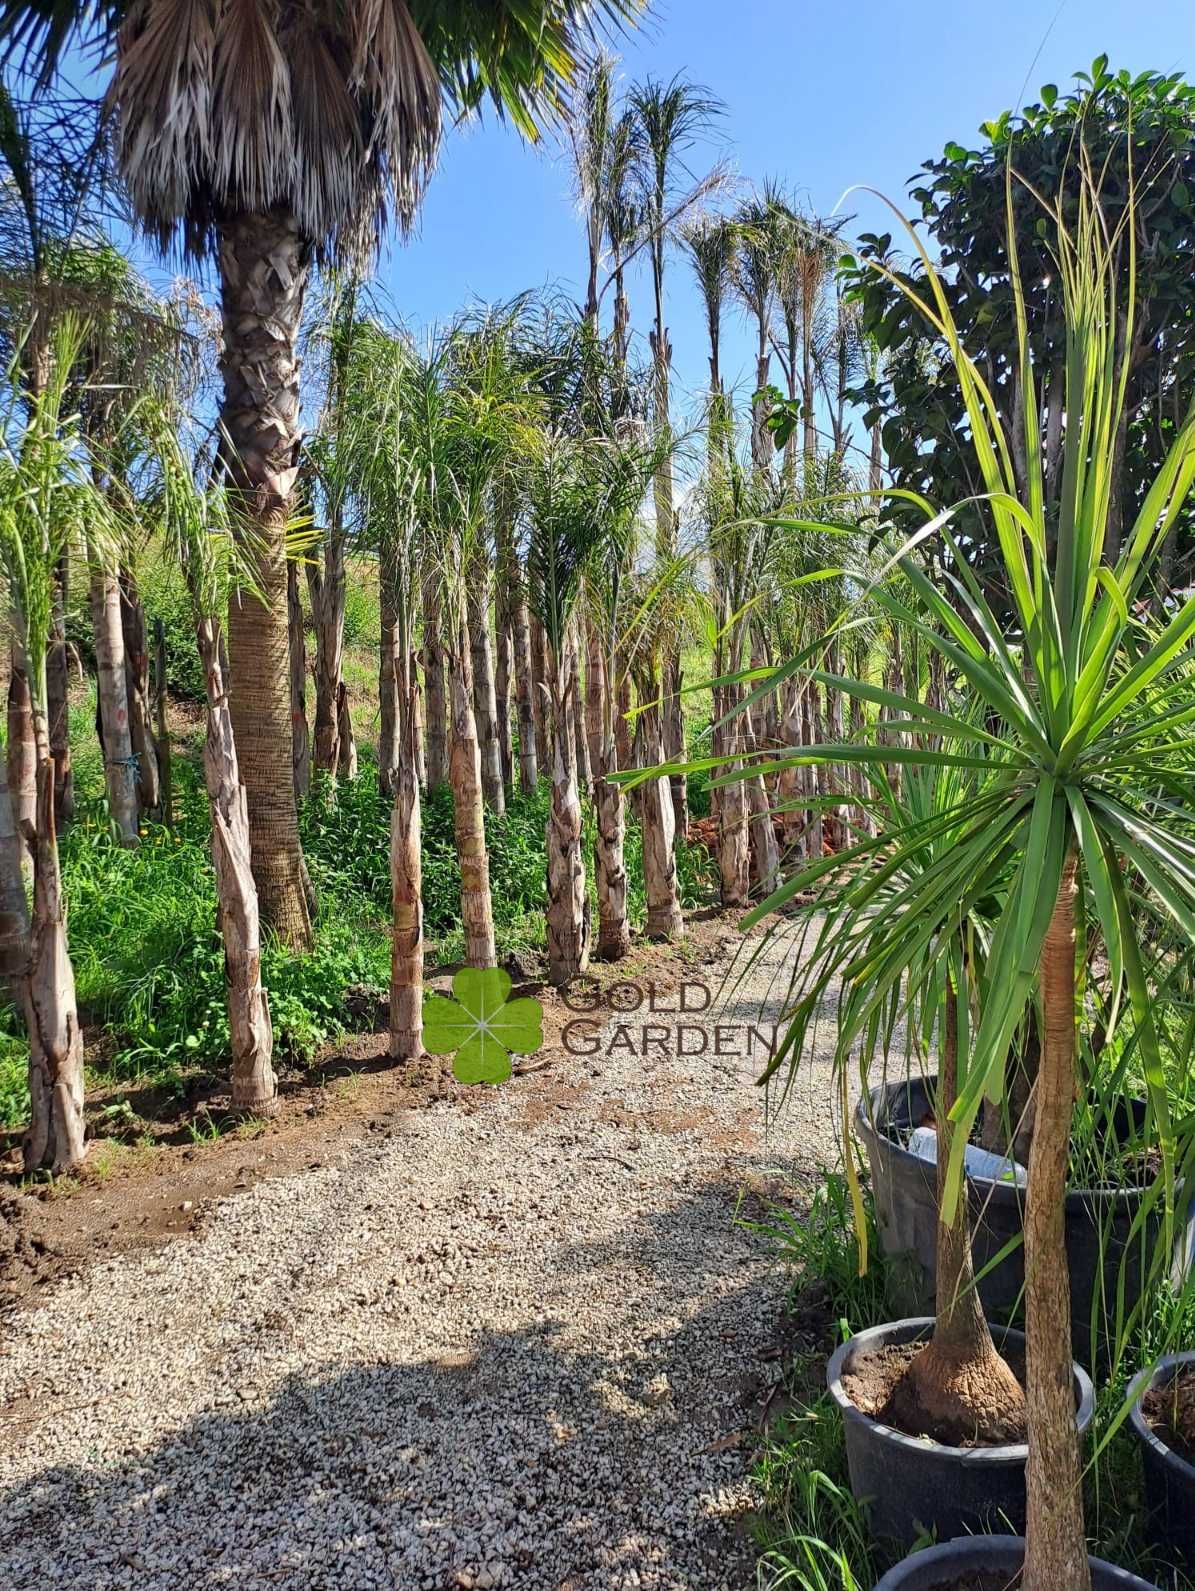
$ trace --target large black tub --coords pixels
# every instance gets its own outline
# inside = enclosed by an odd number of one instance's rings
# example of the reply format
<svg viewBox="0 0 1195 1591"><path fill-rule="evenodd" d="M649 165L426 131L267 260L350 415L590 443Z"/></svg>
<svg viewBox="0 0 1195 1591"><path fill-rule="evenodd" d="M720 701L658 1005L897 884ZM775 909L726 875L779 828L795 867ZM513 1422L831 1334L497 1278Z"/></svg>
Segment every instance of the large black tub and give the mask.
<svg viewBox="0 0 1195 1591"><path fill-rule="evenodd" d="M895 1313L914 1315L933 1311L935 1301L937 1199L935 1166L908 1151L901 1140L930 1113L936 1079L932 1076L878 1086L856 1108L855 1127L868 1152L881 1246L890 1264L890 1303ZM1066 1239L1072 1303L1073 1358L1087 1366L1104 1361L1116 1334L1118 1288L1123 1281L1123 1309L1127 1316L1149 1278L1163 1219L1155 1209L1136 1225L1143 1194L1132 1190L1074 1190L1066 1199ZM1021 1323L1024 1279L1022 1235L1025 1190L1010 1183L970 1180L969 1207L978 1290L989 1320ZM1191 1251L1191 1212L1177 1236L1175 1266L1181 1266Z"/></svg>
<svg viewBox="0 0 1195 1591"><path fill-rule="evenodd" d="M874 1591L947 1591L969 1578L992 1573L1007 1576L1010 1584L1023 1566L1025 1543L1022 1538L1006 1536L969 1536L939 1544L914 1554L900 1562L877 1582ZM1093 1591L1158 1591L1155 1586L1123 1569L1093 1557L1089 1559Z"/></svg>
<svg viewBox="0 0 1195 1591"><path fill-rule="evenodd" d="M929 1531L940 1539L982 1530L1022 1530L1025 1526L1027 1445L1023 1443L965 1447L952 1446L895 1430L856 1407L842 1381L858 1357L887 1347L928 1340L934 1327L932 1318L915 1318L867 1328L839 1347L827 1365L827 1389L842 1415L851 1488L857 1500L867 1505L870 1529L877 1537L908 1547ZM1087 1374L1077 1364L1073 1369L1077 1428L1082 1441L1094 1415L1094 1392ZM998 1347L1024 1353L1024 1336L1009 1327L992 1331Z"/></svg>

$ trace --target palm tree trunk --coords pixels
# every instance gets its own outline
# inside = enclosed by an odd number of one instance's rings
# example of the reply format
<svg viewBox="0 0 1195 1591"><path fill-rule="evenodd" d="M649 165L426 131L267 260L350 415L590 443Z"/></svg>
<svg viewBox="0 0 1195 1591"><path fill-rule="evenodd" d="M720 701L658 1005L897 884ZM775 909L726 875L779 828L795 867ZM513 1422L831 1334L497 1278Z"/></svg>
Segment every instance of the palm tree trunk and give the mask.
<svg viewBox="0 0 1195 1591"><path fill-rule="evenodd" d="M563 666L550 691L545 687L554 724L551 800L546 829L547 879L546 933L549 981L559 988L584 971L589 961L590 924L582 843L582 815L574 756L577 741L572 729L577 674L573 650L566 642Z"/></svg>
<svg viewBox="0 0 1195 1591"><path fill-rule="evenodd" d="M290 680L292 735L292 762L294 790L297 799L304 799L309 792L311 780L311 743L306 710L306 647L303 612L299 590L297 564L292 558L287 565L288 592L289 676Z"/></svg>
<svg viewBox="0 0 1195 1591"><path fill-rule="evenodd" d="M1026 1397L1013 1372L995 1348L975 1283L966 1178L952 1223L943 1218L949 1164L955 1132L950 1113L958 1097L958 999L953 987L948 981L944 1004L941 1068L935 1112L937 1147L936 1317L932 1338L912 1361L893 1393L887 1412L902 1429L929 1429L936 1440L950 1444L1024 1442Z"/></svg>
<svg viewBox="0 0 1195 1591"><path fill-rule="evenodd" d="M350 705L346 684L342 677L338 686L336 703L338 754L336 773L338 780L351 782L356 779L358 771L358 753L352 725Z"/></svg>
<svg viewBox="0 0 1195 1591"><path fill-rule="evenodd" d="M421 863L421 810L419 780L417 776L418 716L418 690L413 655L403 638L398 651L398 729L399 751L395 772L394 803L391 816L390 855L393 918L390 991L390 1056L397 1060L415 1060L422 1054L422 1014L424 962Z"/></svg>
<svg viewBox="0 0 1195 1591"><path fill-rule="evenodd" d="M567 727L573 741L573 763L578 789L587 793L592 792L592 780L587 733L583 707L580 701L580 647L577 622L573 618L568 625L566 648L569 679L575 683L569 693L566 717Z"/></svg>
<svg viewBox="0 0 1195 1591"><path fill-rule="evenodd" d="M36 775L38 756L30 686L24 650L15 636L12 643L7 710L7 732L6 755L7 780L21 854L23 873L32 878L32 852L28 838L36 826Z"/></svg>
<svg viewBox="0 0 1195 1591"><path fill-rule="evenodd" d="M452 722L450 742L449 775L454 801L454 828L461 879L461 915L465 938L465 962L470 966L480 968L495 966L496 954L486 838L480 756L474 715L469 624L463 615L459 625L455 655L451 657L449 671Z"/></svg>
<svg viewBox="0 0 1195 1591"><path fill-rule="evenodd" d="M278 209L265 214L231 216L219 224L219 267L222 291L224 396L220 419L231 449L230 470L253 531L257 565L255 591L236 594L230 605L228 635L233 725L247 800L253 870L263 919L291 948L308 949L313 943L293 782L286 569L286 538L301 445L297 338L312 254L293 215Z"/></svg>
<svg viewBox="0 0 1195 1591"><path fill-rule="evenodd" d="M1064 865L1059 892L1041 953L1040 982L1043 1021L1033 1137L1029 1160L1024 1229L1026 1276L1028 1441L1025 1591L1090 1591L1090 1572L1085 1541L1079 1446L1075 1419L1071 1349L1071 1306L1065 1238L1066 1178L1074 1101L1076 1043L1075 914L1077 863L1072 853Z"/></svg>
<svg viewBox="0 0 1195 1591"><path fill-rule="evenodd" d="M495 683L489 629L490 583L488 571L480 559L475 562L469 582L468 601L474 707L480 756L482 784L486 801L498 816L505 812L505 794L499 745Z"/></svg>
<svg viewBox="0 0 1195 1591"><path fill-rule="evenodd" d="M518 567L513 545L513 535L509 512L501 512L497 518L495 531L496 543L495 627L495 690L499 752L503 783L506 790L512 790L514 782L512 719L515 673L514 609L518 587Z"/></svg>
<svg viewBox="0 0 1195 1591"><path fill-rule="evenodd" d="M618 769L614 724L614 709L600 632L592 621L588 627L587 672L587 725L589 732L596 822L595 835L595 868L599 921L597 959L617 962L629 953L631 940L627 911L627 876L625 862L625 804L620 788L607 777Z"/></svg>
<svg viewBox="0 0 1195 1591"><path fill-rule="evenodd" d="M227 690L225 685L218 625L208 617L196 626L197 643L206 683L207 721L203 760L212 826L212 848L220 926L225 952L225 974L232 1057L231 1093L233 1109L260 1117L277 1113L277 1080L272 1065L272 1028L267 996L261 979L261 949L258 901L251 866L249 826L245 788L241 781Z"/></svg>
<svg viewBox="0 0 1195 1591"><path fill-rule="evenodd" d="M677 882L674 820L670 784L666 775L648 780L642 787L641 815L644 874L647 903L647 935L655 940L671 940L683 937L684 925ZM662 761L662 744L657 679L645 679L640 682L652 705L645 708L640 716L642 766L651 766Z"/></svg>
<svg viewBox="0 0 1195 1591"><path fill-rule="evenodd" d="M167 689L166 670L167 666L165 628L161 619L155 619L155 688L157 729L155 738L158 758L160 789L160 804L162 820L167 829L173 829L173 790L171 749L167 715Z"/></svg>
<svg viewBox="0 0 1195 1591"><path fill-rule="evenodd" d="M530 621L525 599L520 585L512 607L512 637L519 739L520 787L524 795L534 795L537 786L539 770L532 665Z"/></svg>
<svg viewBox="0 0 1195 1591"><path fill-rule="evenodd" d="M344 532L338 522L330 527L325 539L323 571L313 561L307 564L307 577L316 637L315 683L314 767L335 780L341 761L339 717L339 694L342 681L346 582Z"/></svg>
<svg viewBox="0 0 1195 1591"><path fill-rule="evenodd" d="M546 655L546 639L542 625L537 618L531 615L530 622L532 692L531 697L534 722L537 764L541 768L547 768L551 760L551 728L550 717L544 709L544 697L541 688L549 682Z"/></svg>
<svg viewBox="0 0 1195 1591"><path fill-rule="evenodd" d="M449 775L448 758L446 684L445 672L446 657L441 630L441 604L434 570L425 582L424 592L423 661L425 685L425 732L427 789L434 791L447 783Z"/></svg>
<svg viewBox="0 0 1195 1591"><path fill-rule="evenodd" d="M110 813L122 845L135 848L139 843L138 826L139 813L137 761L133 754L130 730L120 591L116 571L103 566L93 550L91 555L90 597L97 670L97 688L106 786Z"/></svg>
<svg viewBox="0 0 1195 1591"><path fill-rule="evenodd" d="M22 1145L25 1172L47 1169L58 1174L77 1168L85 1157L83 1044L76 1003L74 975L68 948L54 809L55 766L47 751L42 753L37 763L35 820L26 837L33 851L34 885L29 957L25 981L25 1012L29 1041L30 1126Z"/></svg>
<svg viewBox="0 0 1195 1591"><path fill-rule="evenodd" d="M6 759L0 758L0 979L16 999L20 997L29 954L29 916L23 867L24 854L8 785Z"/></svg>
<svg viewBox="0 0 1195 1591"><path fill-rule="evenodd" d="M750 819L750 870L759 886L762 895L766 896L775 889L779 880L779 850L771 815L769 796L762 776L756 772L746 780L745 789ZM744 731L744 751L749 754L756 750L753 724L747 719Z"/></svg>
<svg viewBox="0 0 1195 1591"><path fill-rule="evenodd" d="M73 817L75 809L74 779L69 734L69 656L65 633L65 616L67 599L68 563L65 554L57 568L52 606L50 639L46 662L47 702L49 748L54 762L54 796L56 823L60 829Z"/></svg>
<svg viewBox="0 0 1195 1591"><path fill-rule="evenodd" d="M399 703L401 662L399 617L390 579L385 568L383 558L380 576L379 716L380 725L377 757L379 785L382 795L388 797L396 796L398 785L397 776L400 759L399 750Z"/></svg>
<svg viewBox="0 0 1195 1591"><path fill-rule="evenodd" d="M152 725L146 616L133 572L122 568L119 577L124 653L130 733L133 754L138 758L138 797L142 813L157 812L161 805L161 788L158 753Z"/></svg>

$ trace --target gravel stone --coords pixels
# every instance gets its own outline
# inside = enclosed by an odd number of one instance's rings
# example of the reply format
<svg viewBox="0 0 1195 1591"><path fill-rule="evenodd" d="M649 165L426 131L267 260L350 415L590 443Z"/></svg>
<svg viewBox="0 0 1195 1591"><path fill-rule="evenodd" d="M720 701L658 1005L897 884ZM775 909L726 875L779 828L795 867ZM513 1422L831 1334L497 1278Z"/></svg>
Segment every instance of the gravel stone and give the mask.
<svg viewBox="0 0 1195 1591"><path fill-rule="evenodd" d="M756 1582L745 1518L756 1501L747 1477L755 1406L745 1394L778 1339L786 1280L762 1240L735 1221L741 1190L765 1191L778 1171L814 1182L839 1151L826 1068L810 1067L779 1116L753 1083L763 1062L714 1045L715 1026L744 1029L783 994L786 950L778 944L756 962L740 988L700 1015L616 1014L591 1054L493 1092L475 1112L442 1100L404 1120L403 1131L200 1210L195 1231L153 1254L125 1254L55 1286L41 1308L10 1320L0 1358L0 1586L51 1585L58 1591L209 1591L389 1591L617 1591L742 1591ZM706 1054L640 1053L622 1037L681 1023L709 1034Z"/></svg>

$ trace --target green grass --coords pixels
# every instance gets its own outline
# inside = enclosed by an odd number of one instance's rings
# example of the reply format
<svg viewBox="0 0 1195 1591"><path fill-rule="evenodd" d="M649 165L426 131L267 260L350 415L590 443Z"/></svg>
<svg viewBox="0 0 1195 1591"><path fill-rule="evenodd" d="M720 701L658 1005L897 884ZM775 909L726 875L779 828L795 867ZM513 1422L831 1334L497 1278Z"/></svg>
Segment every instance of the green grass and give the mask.
<svg viewBox="0 0 1195 1591"><path fill-rule="evenodd" d="M226 1069L229 1039L205 793L197 767L180 746L175 750L175 831L147 822L139 849L125 851L112 839L90 697L71 712L76 776L76 818L61 835L61 856L79 1004L90 1035L105 1034L103 1070L91 1082L148 1079L181 1090L186 1073ZM319 900L314 953L300 956L267 936L262 958L279 1062L303 1066L325 1041L344 1033L349 1020L343 993L352 984L385 990L389 975L389 805L378 792L371 752L365 750L359 778L328 804L317 791L300 810L301 837ZM547 786L543 783L532 797L515 796L504 816L486 815L498 954L543 947ZM423 816L423 880L429 964L457 962L463 951L451 795L443 789L426 798ZM27 1118L26 1050L15 1010L0 1011L0 1126L17 1126ZM694 907L711 892L714 878L704 853L680 847L679 870L684 901ZM632 917L640 925L645 914L638 829L627 830Z"/></svg>
<svg viewBox="0 0 1195 1591"><path fill-rule="evenodd" d="M874 1261L861 1277L844 1179L832 1174L818 1191L805 1220L785 1205L775 1205L752 1229L768 1237L791 1274L790 1302L810 1298L812 1288L823 1294L827 1330L822 1353L798 1357L786 1373L787 1411L769 1430L753 1475L765 1501L756 1532L760 1550L760 1586L769 1591L866 1591L892 1562L871 1540L865 1512L851 1494L841 1418L823 1386L825 1353L851 1333L893 1317L886 1303L884 1262L875 1239L874 1215L868 1199L869 1251ZM1140 1368L1195 1337L1195 1297L1176 1298L1166 1287L1159 1289L1147 1323L1124 1354L1117 1375L1100 1387L1086 1470L1086 1520L1092 1552L1160 1585L1190 1591L1195 1582L1150 1551L1143 1530L1144 1504L1139 1450L1125 1420L1129 1391Z"/></svg>

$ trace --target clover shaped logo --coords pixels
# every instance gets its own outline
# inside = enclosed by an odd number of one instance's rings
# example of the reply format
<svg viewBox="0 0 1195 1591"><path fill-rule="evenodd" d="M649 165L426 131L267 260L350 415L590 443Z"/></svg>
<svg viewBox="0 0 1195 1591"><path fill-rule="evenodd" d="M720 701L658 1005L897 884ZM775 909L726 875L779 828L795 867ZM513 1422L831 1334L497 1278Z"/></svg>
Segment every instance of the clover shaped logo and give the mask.
<svg viewBox="0 0 1195 1591"><path fill-rule="evenodd" d="M453 999L434 994L426 995L423 1008L424 1048L431 1054L453 1054L453 1073L461 1083L502 1083L512 1076L511 1053L532 1054L542 1046L542 1006L532 997L510 1000L511 978L504 970L463 968L453 978Z"/></svg>

